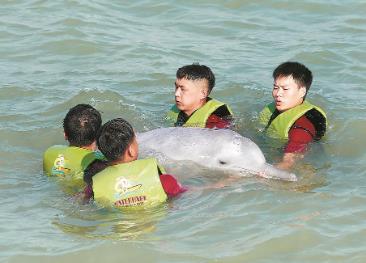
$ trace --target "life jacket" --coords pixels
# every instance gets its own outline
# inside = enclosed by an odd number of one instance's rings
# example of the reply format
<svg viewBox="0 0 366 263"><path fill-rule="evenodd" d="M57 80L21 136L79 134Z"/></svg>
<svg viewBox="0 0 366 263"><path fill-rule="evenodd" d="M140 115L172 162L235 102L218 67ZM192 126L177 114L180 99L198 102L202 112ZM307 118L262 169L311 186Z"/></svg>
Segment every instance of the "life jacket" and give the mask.
<svg viewBox="0 0 366 263"><path fill-rule="evenodd" d="M183 125L183 127L195 127L204 128L208 119L212 113L216 111L219 107L223 106L227 106L226 107L228 111L231 115L233 114L229 106L215 99L210 99L209 97L209 100L200 108L195 111ZM167 119L174 122L176 125L178 118L178 116L180 112L176 105L173 105L171 109L167 114Z"/></svg>
<svg viewBox="0 0 366 263"><path fill-rule="evenodd" d="M272 115L276 110L274 101L267 105L262 111L259 116L259 120L262 125L266 127L265 129L267 134L272 137L275 137L283 139L287 139L289 131L294 124L301 116L305 115L313 124L315 128L316 132L315 139L320 139L324 135L327 128L327 118L325 112L321 108L314 105L305 100L303 103L291 109L285 111L281 113L273 119Z"/></svg>
<svg viewBox="0 0 366 263"><path fill-rule="evenodd" d="M122 207L132 207L159 204L167 200L167 196L160 181L158 166L156 159L152 158L148 159L138 160L126 163L109 166L102 171L93 176L93 186L94 198L96 202L107 206Z"/></svg>
<svg viewBox="0 0 366 263"><path fill-rule="evenodd" d="M43 168L47 176L71 177L74 179L82 179L83 177L84 171L88 166L92 162L97 159L104 159L103 155L99 152L97 152L85 149L79 147L62 145L54 145L47 149L44 154L43 159Z"/></svg>

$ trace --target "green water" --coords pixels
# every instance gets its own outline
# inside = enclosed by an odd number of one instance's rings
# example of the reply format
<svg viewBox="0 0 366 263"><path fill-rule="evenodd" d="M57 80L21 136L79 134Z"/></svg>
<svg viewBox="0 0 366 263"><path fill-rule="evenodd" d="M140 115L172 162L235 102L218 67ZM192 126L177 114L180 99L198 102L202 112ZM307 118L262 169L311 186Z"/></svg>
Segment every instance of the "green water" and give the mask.
<svg viewBox="0 0 366 263"><path fill-rule="evenodd" d="M366 78L366 2L353 0L261 1L81 1L4 1L0 2L0 213L0 262L125 262L366 262L366 185L365 180ZM258 113L267 102L271 101L272 71L280 63L287 60L301 61L313 71L314 80L308 99L326 109L330 123L329 133L294 169L301 179L296 184L245 177L229 187L213 190L191 191L161 207L142 213L122 214L97 208L93 205L78 205L61 191L56 181L42 175L42 153L49 145L64 143L61 124L66 111L77 103L90 103L101 111L104 120L122 116L131 121L139 132L163 126L163 115L173 102L175 73L178 67L195 62L210 66L218 79L212 95L231 105L237 117L237 131L258 143L270 163L277 162L281 155L277 147L258 134L256 123ZM216 181L218 175L192 169L190 179L183 179L184 184L200 186Z"/></svg>

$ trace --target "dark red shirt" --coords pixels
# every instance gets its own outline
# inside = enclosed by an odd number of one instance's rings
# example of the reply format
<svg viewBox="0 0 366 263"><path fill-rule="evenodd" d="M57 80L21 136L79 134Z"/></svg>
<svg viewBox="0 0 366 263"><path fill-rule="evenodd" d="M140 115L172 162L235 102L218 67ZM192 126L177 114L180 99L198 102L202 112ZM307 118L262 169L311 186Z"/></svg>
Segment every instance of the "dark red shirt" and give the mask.
<svg viewBox="0 0 366 263"><path fill-rule="evenodd" d="M218 116L214 114L211 114L209 118L207 119L205 128L218 128L216 129L230 128L232 123L231 120L223 118L221 118Z"/></svg>
<svg viewBox="0 0 366 263"><path fill-rule="evenodd" d="M303 153L307 150L308 144L314 140L316 134L316 130L312 122L304 115L305 116L300 117L294 124L289 131L288 136L288 142L285 148L284 152L287 153Z"/></svg>
<svg viewBox="0 0 366 263"><path fill-rule="evenodd" d="M182 186L174 176L169 174L162 174L159 176L163 188L165 192L169 198L174 197L188 190L186 187Z"/></svg>

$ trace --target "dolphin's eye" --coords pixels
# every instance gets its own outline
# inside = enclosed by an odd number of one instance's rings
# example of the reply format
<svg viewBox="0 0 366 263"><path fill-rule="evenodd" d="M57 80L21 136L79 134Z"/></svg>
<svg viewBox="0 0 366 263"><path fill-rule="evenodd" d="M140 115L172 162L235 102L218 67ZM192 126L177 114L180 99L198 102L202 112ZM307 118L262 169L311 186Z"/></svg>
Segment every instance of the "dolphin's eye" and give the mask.
<svg viewBox="0 0 366 263"><path fill-rule="evenodd" d="M219 163L222 165L228 164L227 163L227 162L220 160L219 159Z"/></svg>

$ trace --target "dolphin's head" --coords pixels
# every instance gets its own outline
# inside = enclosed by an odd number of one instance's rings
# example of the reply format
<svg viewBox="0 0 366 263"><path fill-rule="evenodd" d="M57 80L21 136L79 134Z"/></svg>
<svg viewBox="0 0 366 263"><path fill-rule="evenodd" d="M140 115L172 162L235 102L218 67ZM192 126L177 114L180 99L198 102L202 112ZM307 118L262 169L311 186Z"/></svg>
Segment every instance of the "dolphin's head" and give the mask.
<svg viewBox="0 0 366 263"><path fill-rule="evenodd" d="M237 134L233 134L231 131L228 137L222 136L216 144L221 146L214 151L207 152L209 158L205 158L205 164L203 165L213 168L233 171L243 173L255 173L262 167L265 162L265 159L263 154L257 145L250 140ZM210 143L215 145L215 141Z"/></svg>

